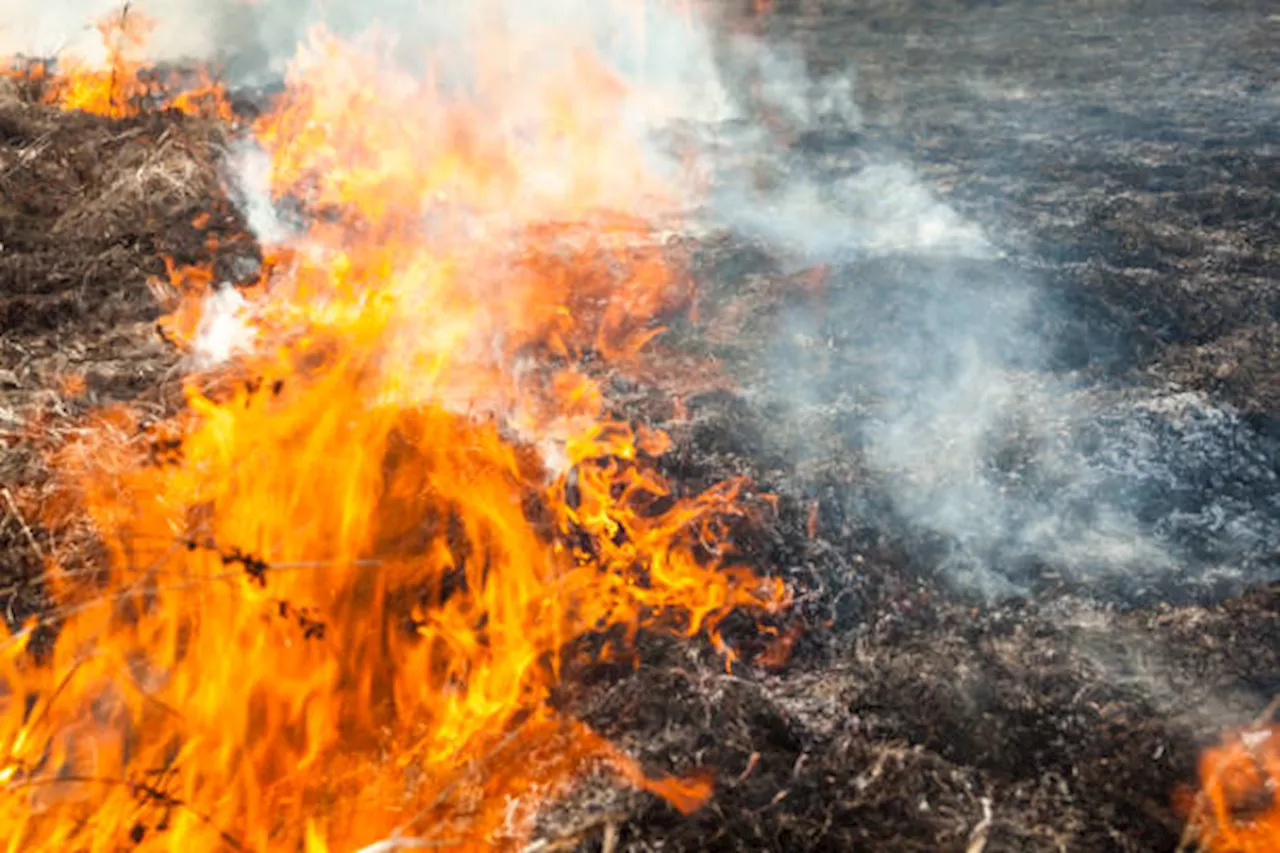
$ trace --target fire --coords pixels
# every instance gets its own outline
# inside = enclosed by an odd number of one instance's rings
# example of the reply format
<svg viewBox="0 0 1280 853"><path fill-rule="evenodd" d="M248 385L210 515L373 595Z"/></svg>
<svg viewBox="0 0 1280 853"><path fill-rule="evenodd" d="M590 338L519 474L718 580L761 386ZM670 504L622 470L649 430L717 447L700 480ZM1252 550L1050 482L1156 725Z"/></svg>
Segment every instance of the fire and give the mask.
<svg viewBox="0 0 1280 853"><path fill-rule="evenodd" d="M1277 797L1277 787L1280 783L1280 727L1270 726L1229 734L1220 745L1205 751L1200 760L1201 791L1193 806L1188 824L1189 835L1197 840L1201 850L1217 853L1270 853L1280 848L1280 801Z"/></svg>
<svg viewBox="0 0 1280 853"><path fill-rule="evenodd" d="M565 669L605 654L628 653L641 629L706 636L732 660L719 626L733 609L776 610L787 602L784 587L734 562L732 529L769 505L739 480L687 495L658 471L671 439L610 409L604 380L618 373L640 373L664 315L688 302L688 286L652 236L650 223L677 213L680 200L627 127L628 87L587 52L534 72L477 67L464 98L432 76L404 75L381 61L375 46L357 46L317 33L295 63L284 100L254 127L278 204L303 211L308 227L277 247L238 312L252 344L227 364L188 376L184 412L157 424L125 409L105 412L57 457L74 503L86 512L103 552L99 562L54 557L47 577L61 614L57 642L37 660L13 637L0 654L0 833L11 850L355 850L392 838L478 850L517 844L542 803L601 765L691 811L709 795L708 777L656 778L557 707ZM167 328L193 345L203 318L197 306L215 284L209 271L173 269L186 298ZM519 35L508 33L486 56L519 56Z"/></svg>
<svg viewBox="0 0 1280 853"><path fill-rule="evenodd" d="M45 62L11 64L7 76L23 77L41 86L44 101L69 111L74 110L118 119L136 115L145 107L155 106L175 109L186 114L232 119L232 111L222 86L211 79L207 72L197 72L194 81L182 82L177 75L162 75L149 68L144 56L144 50L154 26L154 21L125 4L120 12L106 16L97 25L105 53L105 61L98 63L72 58L60 62L55 74Z"/></svg>

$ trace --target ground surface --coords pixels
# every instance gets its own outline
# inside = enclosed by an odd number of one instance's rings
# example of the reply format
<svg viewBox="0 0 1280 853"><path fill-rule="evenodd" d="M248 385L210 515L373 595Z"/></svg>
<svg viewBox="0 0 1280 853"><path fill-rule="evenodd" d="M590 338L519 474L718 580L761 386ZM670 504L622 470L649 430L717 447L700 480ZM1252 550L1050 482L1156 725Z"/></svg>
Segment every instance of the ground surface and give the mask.
<svg viewBox="0 0 1280 853"><path fill-rule="evenodd" d="M815 75L857 71L858 121L846 115L765 162L782 180L825 188L821 216L780 192L737 235L712 235L687 248L707 296L708 322L683 333L681 347L718 357L742 390L691 398L670 467L687 483L743 470L782 496L777 523L741 543L761 567L789 578L798 594L794 623L803 629L785 667L745 665L728 675L710 653L653 639L643 666L578 672L563 701L603 732L660 767L715 766L721 782L712 805L688 820L650 798L590 786L545 821L540 849L695 850L1172 851L1182 827L1169 802L1176 786L1194 781L1196 753L1220 728L1252 719L1280 688L1280 569L1279 442L1280 24L1261 3L914 2L778 4L768 36L799 47ZM150 330L161 309L146 278L163 272L158 255L198 256L205 238L190 225L203 212L228 236L241 231L211 172L218 138L200 122L159 115L118 123L52 114L0 95L0 414L6 442L0 478L15 495L41 486L33 413L52 431L104 401L171 407L173 354ZM902 175L938 196L981 234L937 246L844 234L829 223L852 206L867 174ZM38 551L52 543L5 502L0 532L11 620L39 608ZM799 263L774 245L797 218L810 252ZM796 297L788 277L822 262L825 286ZM893 204L918 204L896 177L883 195Z"/></svg>
<svg viewBox="0 0 1280 853"><path fill-rule="evenodd" d="M712 809L685 825L656 806L623 826L620 849L851 850L1173 850L1181 829L1169 792L1194 778L1197 749L1220 727L1250 721L1280 687L1278 564L1276 311L1280 297L1280 21L1260 3L779 3L771 33L801 47L813 73L838 75L854 64L861 117L800 140L780 172L825 187L830 212L858 212L859 167L901 162L987 238L991 251L898 249L868 236L863 251L833 251L812 235L832 225L810 212L807 239L831 265L822 297L786 310L753 305L751 332L713 344L749 390L740 403L695 405L691 444L723 460L739 458L795 501L764 558L812 593L801 604L809 631L783 673L721 675L707 667L633 676L612 687L598 721L646 719L633 742L676 755L697 754L724 770L725 785ZM726 282L725 298L769 303L769 286L743 287L744 272L769 268L755 250L728 242L703 247L708 280ZM817 537L804 538L805 508L818 501ZM687 720L671 712L671 695L697 709ZM783 192L769 216L797 213Z"/></svg>

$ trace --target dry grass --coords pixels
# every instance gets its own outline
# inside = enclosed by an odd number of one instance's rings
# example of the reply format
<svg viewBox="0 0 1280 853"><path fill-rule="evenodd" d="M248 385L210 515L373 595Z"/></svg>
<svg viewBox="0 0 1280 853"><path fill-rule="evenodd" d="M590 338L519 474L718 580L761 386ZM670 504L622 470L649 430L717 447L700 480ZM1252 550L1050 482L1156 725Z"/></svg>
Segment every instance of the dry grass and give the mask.
<svg viewBox="0 0 1280 853"><path fill-rule="evenodd" d="M20 99L20 93L18 85L14 80L6 76L0 76L0 108L7 108L19 103Z"/></svg>
<svg viewBox="0 0 1280 853"><path fill-rule="evenodd" d="M131 128L108 142L108 153L96 181L53 225L52 233L56 235L81 235L91 229L99 229L106 237L126 230L138 221L169 221L219 193L211 139L191 133L190 129L170 125L156 138L148 138L145 126Z"/></svg>
<svg viewBox="0 0 1280 853"><path fill-rule="evenodd" d="M165 254L190 262L204 257L207 234L193 227L191 220L226 203L216 172L224 131L217 123L173 114L151 114L118 121L60 110L37 102L40 95L22 80L0 77L0 481L12 498L0 505L0 545L8 560L0 578L0 602L11 625L45 606L38 579L47 555L65 548L67 533L44 529L35 521L53 480L47 456L94 408L122 401L145 408L166 394L165 376L177 357L153 332L159 309L147 280L163 273Z"/></svg>

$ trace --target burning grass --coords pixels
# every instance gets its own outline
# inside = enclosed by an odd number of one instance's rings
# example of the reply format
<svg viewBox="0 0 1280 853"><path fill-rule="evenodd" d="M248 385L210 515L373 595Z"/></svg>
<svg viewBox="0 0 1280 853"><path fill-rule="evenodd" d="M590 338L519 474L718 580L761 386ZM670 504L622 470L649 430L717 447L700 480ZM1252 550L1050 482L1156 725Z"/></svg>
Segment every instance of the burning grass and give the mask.
<svg viewBox="0 0 1280 853"><path fill-rule="evenodd" d="M1187 825L1179 851L1195 847L1210 853L1262 853L1280 848L1280 740L1280 727L1271 722L1280 703L1278 696L1250 727L1226 733L1221 742L1204 750L1199 763L1200 791L1183 795L1188 811Z"/></svg>
<svg viewBox="0 0 1280 853"><path fill-rule="evenodd" d="M709 780L655 778L550 702L564 671L584 659L629 654L641 629L707 637L732 661L718 626L732 610L776 611L786 591L737 562L731 528L768 508L739 481L684 495L657 472L667 436L611 416L587 355L616 370L638 369L661 316L685 291L660 254L630 248L645 237L643 218L608 216L606 207L647 211L663 194L616 137L619 84L585 59L536 84L552 108L524 128L518 152L485 135L483 113L381 67L369 56L322 37L301 61L287 98L254 129L272 164L273 190L310 212L311 230L266 268L243 317L254 344L230 365L188 377L183 411L153 424L126 408L102 413L55 457L63 489L39 509L45 527L65 526L68 512L88 512L104 557L85 569L76 554L49 553L47 579L60 619L47 659L30 660L23 647L38 623L23 628L5 645L3 725L5 795L0 810L6 837L26 848L94 849L127 841L140 849L350 849L401 836L473 850L510 845L525 836L539 805L602 761L687 812L707 798ZM116 161L95 194L54 221L57 236L162 199L167 217L198 198L209 177L179 137L163 133L139 158ZM215 276L169 262L189 306L206 299ZM587 223L586 235L561 240L536 225L547 220Z"/></svg>
<svg viewBox="0 0 1280 853"><path fill-rule="evenodd" d="M131 2L125 2L119 10L104 17L97 25L106 56L102 63L90 63L74 58L55 63L41 59L16 59L0 72L14 87L62 109L118 119L131 117L157 107L176 110L185 114L231 120L233 113L221 85L204 72L184 75L178 73L164 74L153 69L144 59L146 45L155 22L133 9Z"/></svg>
<svg viewBox="0 0 1280 853"><path fill-rule="evenodd" d="M313 41L285 99L252 129L270 162L274 201L298 212L307 229L266 250L266 264L232 307L245 344L232 358L209 356L209 296L231 292L229 256L257 255L222 190L217 165L229 130L202 110L157 112L156 90L119 94L137 70L115 75L99 115L52 113L47 105L75 106L49 68L0 81L0 236L8 326L47 333L47 353L14 374L46 395L21 439L39 444L56 470L4 495L4 539L46 578L48 597L0 655L0 824L12 846L37 849L393 849L397 846L514 847L537 830L536 850L599 844L651 850L640 824L678 849L1060 849L1118 838L1107 809L1163 808L1177 728L1101 675L1054 618L952 605L894 574L892 552L851 568L852 539L830 500L777 501L724 474L760 453L730 403L660 401L682 424L675 439L648 423L654 407L623 405L618 387L727 386L709 366L661 350L663 324L698 302L674 253L656 245L653 222L672 214L672 187L647 172L617 118L624 87L588 56L532 87L553 103L551 124L522 126L518 150L489 134L483 117L526 100L530 89L489 89L480 103L456 101L329 37ZM1204 753L1202 792L1187 838L1209 850L1265 850L1273 833L1274 737L1263 729ZM62 314L102 327L154 320L153 292L165 302L164 334L207 363L187 372L174 399L97 409L93 404L160 384L173 353L127 351L115 379L67 360ZM802 614L737 648L731 643L788 600L781 583L751 571L762 565L805 578ZM602 768L688 813L717 791L712 807L677 825L666 806L578 784ZM779 300L769 294L712 309L711 343L731 344L733 322ZM828 632L860 596L880 608L847 650ZM714 665L688 650L699 636L721 653ZM138 286L126 304L109 305L124 281ZM752 661L780 674L750 676Z"/></svg>

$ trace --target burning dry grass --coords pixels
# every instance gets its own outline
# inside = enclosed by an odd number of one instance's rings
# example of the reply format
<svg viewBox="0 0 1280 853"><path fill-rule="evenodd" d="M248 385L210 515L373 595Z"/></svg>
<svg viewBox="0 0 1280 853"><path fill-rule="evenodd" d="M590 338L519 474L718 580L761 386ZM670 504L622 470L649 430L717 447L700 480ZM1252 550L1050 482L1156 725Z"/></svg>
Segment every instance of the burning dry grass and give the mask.
<svg viewBox="0 0 1280 853"><path fill-rule="evenodd" d="M66 241L77 242L76 261L92 256L96 266L81 273L87 281L103 269L118 269L119 249L147 234L163 233L223 195L216 170L219 141L224 137L230 114L218 88L181 89L171 97L164 83L150 78L137 54L146 36L148 21L124 8L99 26L108 57L105 68L70 63L56 71L42 61L14 61L0 79L0 241L19 253L46 250L67 260ZM16 278L32 276L33 271L6 273L0 256L0 282L6 294L35 290L41 285ZM169 113L182 113L188 120L172 121ZM159 258L145 259L153 274ZM59 275L57 269L41 271L52 279ZM63 112L47 109L46 104L59 106ZM157 254L169 254L163 245Z"/></svg>
<svg viewBox="0 0 1280 853"><path fill-rule="evenodd" d="M278 111L256 123L256 136L272 158L273 191L299 199L312 218L306 242L264 272L252 310L256 347L212 376L192 375L184 384L186 408L155 424L131 407L102 412L55 454L58 488L40 495L43 527L73 532L86 513L101 548L89 557L63 546L43 553L59 628L45 660L32 661L21 648L47 620L33 620L5 646L3 682L35 703L3 703L6 794L0 812L8 837L36 847L92 848L128 839L140 849L333 849L403 837L479 850L520 841L539 805L601 763L687 812L707 799L709 779L654 776L551 702L564 672L596 658L629 654L641 630L707 637L731 661L719 627L733 610L776 611L787 599L780 581L758 578L735 557L733 529L769 505L736 480L688 494L664 479L654 461L670 447L666 435L612 415L588 357L626 372L657 333L655 322L683 292L660 253L625 248L643 221L625 208L659 197L615 132L620 87L600 67L578 60L573 80L539 80L553 108L525 131L520 156L486 138L487 118L333 40L318 40ZM119 111L114 72L105 134L67 156L55 134L11 123L26 177L79 178L80 195L45 207L51 247L74 235L102 247L99 265L142 223L207 223L193 208L216 191L214 132ZM544 220L592 223L584 242L537 230ZM623 217L597 216L603 204L623 204ZM471 236L476 221L490 229L489 241ZM165 262L189 286L191 275L169 258ZM196 305L207 294L191 285L184 294ZM214 279L201 265L196 285Z"/></svg>
<svg viewBox="0 0 1280 853"><path fill-rule="evenodd" d="M105 56L101 61L92 63L74 56L53 60L16 58L10 61L8 69L0 68L0 75L18 82L31 98L68 110L114 118L127 118L158 107L173 109L191 115L214 117L229 121L233 116L222 87L201 68L193 74L163 73L147 64L144 58L147 44L156 23L133 8L133 3L127 0L98 22L96 26Z"/></svg>
<svg viewBox="0 0 1280 853"><path fill-rule="evenodd" d="M159 310L145 282L165 269L156 251L184 256L203 251L205 238L188 225L199 210L217 209L221 194L215 165L220 129L200 121L142 117L121 123L57 111L19 99L0 107L0 325L0 353L8 380L1 393L10 418L4 428L16 443L3 460L4 479L11 483L42 483L44 464L27 437L41 436L35 446L45 446L96 402L145 395L154 397L176 356L158 344L150 330ZM70 377L74 377L78 392L64 395Z"/></svg>
<svg viewBox="0 0 1280 853"><path fill-rule="evenodd" d="M894 609L858 638L846 661L820 671L744 678L660 635L706 632L718 643L733 605L774 607L782 598L733 561L763 565L826 564L837 583L856 588L845 549L822 541L817 504L774 520L784 544L753 542L768 504L740 484L700 493L691 486L734 466L663 462L667 439L605 406L604 375L634 374L663 314L681 299L660 254L617 252L646 236L634 223L548 251L535 241L518 273L557 309L479 277L480 288L431 291L432 320L396 330L414 341L430 338L472 297L512 297L498 327L516 334L523 387L487 362L441 403L429 381L466 338L444 334L406 363L383 348L404 292L353 305L391 270L421 285L440 269L398 265L421 249L393 211L439 178L334 168L300 144L306 109L282 123L277 180L306 183L338 217L312 236L338 254L276 263L260 283L258 323L270 348L187 385L186 410L134 400L158 375L136 375L137 364L171 365L173 355L131 341L112 354L129 381L105 382L101 357L87 375L65 354L85 345L62 337L71 321L117 343L149 326L157 310L142 282L165 271L161 256L205 264L187 296L214 280L212 251L241 229L227 216L216 173L222 128L175 112L107 120L30 105L21 80L0 80L0 183L5 316L28 335L4 340L16 387L5 399L36 419L5 437L61 456L60 483L5 456L5 476L31 485L1 494L0 544L23 561L21 584L51 563L55 600L38 602L39 662L10 644L2 677L35 697L26 713L6 704L3 826L38 848L217 846L321 850L340 841L377 849L515 843L539 827L529 850L658 849L643 832L667 832L675 849L1070 849L1113 801L1167 794L1151 765L1167 738L1148 710L1064 650L1056 624L1033 613L983 614L930 602L916 589L890 591ZM603 783L540 817L536 808L603 764L687 811L708 793L699 766L719 771L720 792L708 811L676 826L671 810ZM469 147L451 186L501 195L505 162ZM336 135L364 155L391 141L387 167L411 162L377 122ZM1233 773L1257 757L1257 740L1242 739L1216 755ZM708 339L714 342L777 294L751 295ZM809 601L832 611L799 623L818 632L836 621L836 603ZM92 403L127 400L128 410L81 420ZM552 431L568 458L544 456L547 420L563 416ZM506 423L496 411L531 394L537 403ZM1111 757L1110 729L1135 742L1122 762ZM627 754L686 776L650 779ZM1244 767L1243 800L1271 783ZM320 294L337 309L316 317L301 297ZM638 645L656 665L632 664L639 625L648 630ZM487 272L465 253L453 259L466 272ZM123 336L106 331L122 317L135 324ZM45 626L69 623L55 646ZM409 369L385 385L387 363ZM317 89L344 92L340 75ZM719 430L736 442L741 424Z"/></svg>
<svg viewBox="0 0 1280 853"><path fill-rule="evenodd" d="M214 122L176 115L145 115L118 121L62 111L41 102L39 90L24 78L0 75L0 367L4 370L0 388L0 477L16 505L6 507L0 537L8 546L8 580L15 585L7 616L17 620L46 605L41 577L47 557L71 547L62 533L39 526L34 509L46 500L50 477L45 453L76 434L83 414L102 402L126 399L157 412L173 408L163 379L177 358L156 340L151 328L159 310L145 282L165 270L156 253L188 258L204 251L207 236L190 227L190 219L203 211L214 224L237 232L218 181L216 159L224 129Z"/></svg>
<svg viewBox="0 0 1280 853"><path fill-rule="evenodd" d="M1280 708L1278 695L1249 727L1226 733L1221 742L1206 749L1200 760L1200 791L1184 793L1188 817L1178 853L1193 849L1214 853L1266 853L1280 848L1280 727L1274 723L1275 712Z"/></svg>

